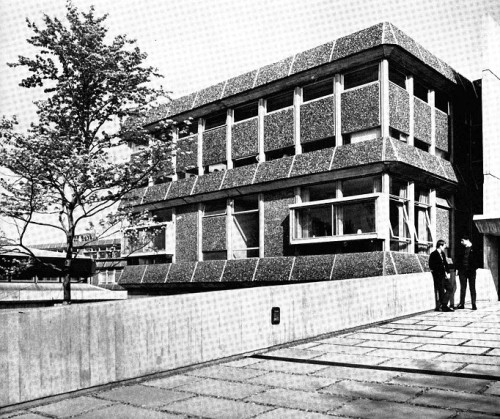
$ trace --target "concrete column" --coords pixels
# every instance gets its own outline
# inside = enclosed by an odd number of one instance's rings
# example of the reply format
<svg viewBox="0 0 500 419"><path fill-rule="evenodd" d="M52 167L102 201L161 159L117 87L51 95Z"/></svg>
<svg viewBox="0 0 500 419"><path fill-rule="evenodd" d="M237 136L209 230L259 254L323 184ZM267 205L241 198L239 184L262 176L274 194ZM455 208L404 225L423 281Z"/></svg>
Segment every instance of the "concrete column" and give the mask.
<svg viewBox="0 0 500 419"><path fill-rule="evenodd" d="M433 243L433 247L435 247L437 242L438 238L436 238L437 233L436 218L437 220L436 198L436 190L434 189L430 189L429 193L430 215L430 220L431 224L430 227Z"/></svg>
<svg viewBox="0 0 500 419"><path fill-rule="evenodd" d="M384 241L382 250L386 251L390 251L390 200L389 196L390 192L390 178L388 173L382 173L382 195L379 199L377 215L378 227L377 225L378 231L381 235Z"/></svg>
<svg viewBox="0 0 500 419"><path fill-rule="evenodd" d="M294 91L294 136L295 150L295 154L302 154L302 149L300 135L300 107L302 103L302 88L296 87Z"/></svg>
<svg viewBox="0 0 500 419"><path fill-rule="evenodd" d="M406 89L409 94L409 128L408 145L414 145L414 79L412 75L408 75L406 81Z"/></svg>
<svg viewBox="0 0 500 419"><path fill-rule="evenodd" d="M389 64L387 59L383 59L379 65L379 72L380 94L380 113L381 133L382 137L389 137L389 110L390 112L389 103Z"/></svg>
<svg viewBox="0 0 500 419"><path fill-rule="evenodd" d="M198 156L197 154L198 175L201 175L200 176L204 174L203 161L203 133L205 124L204 120L200 118L198 121L198 132L197 137L198 139L197 144Z"/></svg>
<svg viewBox="0 0 500 419"><path fill-rule="evenodd" d="M259 153L258 158L259 162L265 162L264 141L264 116L266 112L266 107L264 99L259 99L258 106L258 147Z"/></svg>
<svg viewBox="0 0 500 419"><path fill-rule="evenodd" d="M234 203L233 199L228 199L226 207L226 243L227 255L227 259L233 259L232 244L232 235L233 221Z"/></svg>
<svg viewBox="0 0 500 419"><path fill-rule="evenodd" d="M233 109L227 109L226 124L226 169L233 169L232 154L232 127L234 119L234 113Z"/></svg>
<svg viewBox="0 0 500 419"><path fill-rule="evenodd" d="M436 133L435 112L435 91L433 90L429 90L428 93L428 104L430 105L431 109L431 144L429 148L429 153L435 155Z"/></svg>
<svg viewBox="0 0 500 419"><path fill-rule="evenodd" d="M413 181L409 181L407 189L407 197L409 201L408 203L409 207L408 210L408 214L410 229L410 244L409 242L410 249L410 253L415 253L415 224L416 226L415 219L415 184Z"/></svg>
<svg viewBox="0 0 500 419"><path fill-rule="evenodd" d="M341 94L343 90L343 76L340 74L335 74L334 79L334 97L335 119L335 146L339 146L343 144L342 136L341 123Z"/></svg>
<svg viewBox="0 0 500 419"><path fill-rule="evenodd" d="M264 245L265 247L264 238L265 219L264 206L264 194L260 193L258 197L259 219L259 258L263 258L265 254L264 251Z"/></svg>
<svg viewBox="0 0 500 419"><path fill-rule="evenodd" d="M172 181L177 181L178 179L177 171L176 167L177 163L177 157L175 153L173 156L172 154L172 165L174 172L173 176L172 177ZM179 135L179 129L174 127L172 137L172 142L174 146L174 150L176 149Z"/></svg>
<svg viewBox="0 0 500 419"><path fill-rule="evenodd" d="M197 240L197 261L203 261L202 242L202 234L203 212L203 204L199 202L198 207L198 211L197 230L196 234Z"/></svg>

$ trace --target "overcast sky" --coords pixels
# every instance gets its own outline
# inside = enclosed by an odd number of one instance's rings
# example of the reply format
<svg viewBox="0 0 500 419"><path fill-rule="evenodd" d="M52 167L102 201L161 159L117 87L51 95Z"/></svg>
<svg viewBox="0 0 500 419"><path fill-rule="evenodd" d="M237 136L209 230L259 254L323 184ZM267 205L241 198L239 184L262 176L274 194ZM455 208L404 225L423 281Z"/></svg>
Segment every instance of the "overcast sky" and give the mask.
<svg viewBox="0 0 500 419"><path fill-rule="evenodd" d="M394 0L390 1L370 0L164 0L74 0L73 4L85 11L93 3L99 14L109 13L107 24L111 34L124 33L137 40L141 49L149 54L148 64L154 65L165 78L160 83L177 97L245 72L382 21L390 21L468 78L479 78L480 66L480 23L482 13L489 12L500 22L500 0ZM5 63L16 61L17 54L31 55L26 39L31 35L25 23L26 17L39 22L44 13L53 16L64 17L66 0L0 0L0 115L18 114L23 125L28 125L34 114L33 100L41 98L41 92L18 87L23 70L8 68Z"/></svg>

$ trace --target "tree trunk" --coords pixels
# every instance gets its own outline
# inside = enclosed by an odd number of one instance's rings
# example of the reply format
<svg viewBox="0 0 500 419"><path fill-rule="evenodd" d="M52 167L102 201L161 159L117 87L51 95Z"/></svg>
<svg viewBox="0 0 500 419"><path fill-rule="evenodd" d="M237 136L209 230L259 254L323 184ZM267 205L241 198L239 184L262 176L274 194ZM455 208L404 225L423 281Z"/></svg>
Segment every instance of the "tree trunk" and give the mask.
<svg viewBox="0 0 500 419"><path fill-rule="evenodd" d="M63 304L71 304L71 280L69 272L65 275L63 282L64 299Z"/></svg>

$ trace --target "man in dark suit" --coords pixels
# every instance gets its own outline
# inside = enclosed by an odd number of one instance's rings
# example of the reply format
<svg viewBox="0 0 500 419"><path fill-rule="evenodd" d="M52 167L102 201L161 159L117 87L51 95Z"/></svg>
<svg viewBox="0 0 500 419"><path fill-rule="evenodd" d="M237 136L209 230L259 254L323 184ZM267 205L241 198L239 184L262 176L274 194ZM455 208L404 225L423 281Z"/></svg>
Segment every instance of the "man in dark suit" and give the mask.
<svg viewBox="0 0 500 419"><path fill-rule="evenodd" d="M471 296L472 310L477 310L476 301L476 291L475 287L476 277L476 271L482 264L479 262L477 253L473 247L469 237L470 236L464 235L461 240L462 247L457 256L457 266L460 283L460 302L456 309L464 309L466 290L468 281Z"/></svg>
<svg viewBox="0 0 500 419"><path fill-rule="evenodd" d="M445 240L438 240L435 250L430 254L429 263L429 267L432 273L434 281L434 287L438 294L438 299L436 307L436 311L441 311L450 312L455 311L447 305L450 299L453 287L450 281L449 267L444 250L446 245Z"/></svg>

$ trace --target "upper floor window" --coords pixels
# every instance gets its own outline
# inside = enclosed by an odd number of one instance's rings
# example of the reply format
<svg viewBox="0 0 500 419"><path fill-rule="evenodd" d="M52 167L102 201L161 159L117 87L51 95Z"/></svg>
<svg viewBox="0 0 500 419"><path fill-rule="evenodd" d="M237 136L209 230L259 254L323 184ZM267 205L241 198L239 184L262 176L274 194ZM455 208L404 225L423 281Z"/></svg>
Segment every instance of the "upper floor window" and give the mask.
<svg viewBox="0 0 500 419"><path fill-rule="evenodd" d="M215 128L226 124L226 117L227 113L226 112L222 112L220 113L208 116L205 120L205 130L207 130Z"/></svg>
<svg viewBox="0 0 500 419"><path fill-rule="evenodd" d="M370 66L344 74L344 89L346 90L376 81L378 80L378 63Z"/></svg>
<svg viewBox="0 0 500 419"><path fill-rule="evenodd" d="M448 114L448 97L443 93L439 91L435 91L435 107L445 113Z"/></svg>
<svg viewBox="0 0 500 419"><path fill-rule="evenodd" d="M414 93L413 91L414 96L420 99L425 102L428 102L428 88L422 84L415 80L414 81L414 88L413 86Z"/></svg>
<svg viewBox="0 0 500 419"><path fill-rule="evenodd" d="M191 121L184 126L179 127L178 137L180 138L184 138L198 133L198 120L193 120L195 121Z"/></svg>
<svg viewBox="0 0 500 419"><path fill-rule="evenodd" d="M257 194L238 197L233 199L233 211L231 235L232 251L233 258L238 259L259 256L259 197Z"/></svg>
<svg viewBox="0 0 500 419"><path fill-rule="evenodd" d="M225 199L219 199L221 200L209 201L204 204L204 214L203 214L205 217L210 216L225 215L226 213L227 204Z"/></svg>
<svg viewBox="0 0 500 419"><path fill-rule="evenodd" d="M240 106L234 108L234 123L238 122L255 117L258 115L258 102L252 102L254 103L247 104Z"/></svg>
<svg viewBox="0 0 500 419"><path fill-rule="evenodd" d="M333 79L329 78L329 79L324 80L311 84L307 85L303 87L303 102L311 101L315 99L333 94Z"/></svg>
<svg viewBox="0 0 500 419"><path fill-rule="evenodd" d="M392 63L389 67L389 81L390 81L403 88L406 89L406 75L401 71L393 67Z"/></svg>
<svg viewBox="0 0 500 419"><path fill-rule="evenodd" d="M288 107L293 106L293 91L290 91L282 93L269 97L266 99L267 109L266 107L268 113L271 112Z"/></svg>
<svg viewBox="0 0 500 419"><path fill-rule="evenodd" d="M343 180L341 185L342 193L343 197L351 196L381 192L381 181L380 177L363 177L359 178Z"/></svg>

